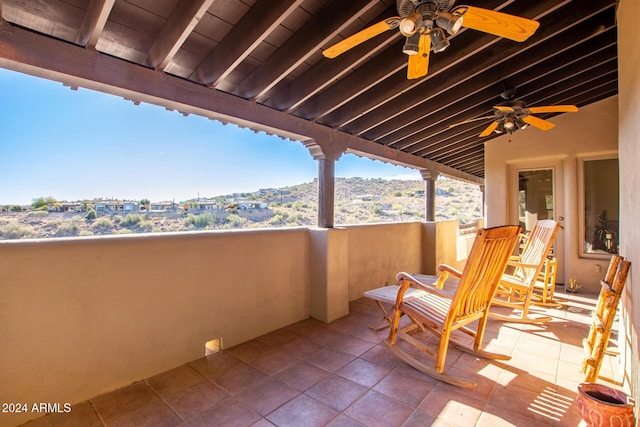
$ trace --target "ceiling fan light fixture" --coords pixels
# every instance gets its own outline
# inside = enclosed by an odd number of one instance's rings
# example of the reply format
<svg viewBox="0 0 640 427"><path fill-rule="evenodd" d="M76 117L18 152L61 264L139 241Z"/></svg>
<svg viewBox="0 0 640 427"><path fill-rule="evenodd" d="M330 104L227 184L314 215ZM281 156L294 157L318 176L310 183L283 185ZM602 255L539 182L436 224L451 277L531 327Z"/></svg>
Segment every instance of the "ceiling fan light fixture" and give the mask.
<svg viewBox="0 0 640 427"><path fill-rule="evenodd" d="M512 132L516 126L516 125L513 120L514 119L507 118L504 122L504 129L508 132Z"/></svg>
<svg viewBox="0 0 640 427"><path fill-rule="evenodd" d="M410 55L415 55L419 53L420 34L416 32L413 36L407 37L405 43L403 47L403 53Z"/></svg>
<svg viewBox="0 0 640 427"><path fill-rule="evenodd" d="M458 32L461 27L463 23L463 18L460 14L456 13L451 13L444 11L440 12L436 20L437 25L447 31L450 35L454 35Z"/></svg>
<svg viewBox="0 0 640 427"><path fill-rule="evenodd" d="M442 28L433 28L430 32L431 47L434 53L443 52L450 44Z"/></svg>
<svg viewBox="0 0 640 427"><path fill-rule="evenodd" d="M400 32L406 37L413 36L417 31L422 21L422 16L417 13L413 13L400 21L399 28Z"/></svg>

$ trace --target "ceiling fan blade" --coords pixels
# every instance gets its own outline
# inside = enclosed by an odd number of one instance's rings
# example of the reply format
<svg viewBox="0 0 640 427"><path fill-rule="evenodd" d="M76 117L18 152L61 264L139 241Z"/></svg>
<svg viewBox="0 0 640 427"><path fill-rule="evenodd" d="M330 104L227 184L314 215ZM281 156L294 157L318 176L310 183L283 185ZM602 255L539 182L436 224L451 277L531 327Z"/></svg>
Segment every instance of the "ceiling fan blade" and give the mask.
<svg viewBox="0 0 640 427"><path fill-rule="evenodd" d="M400 17L391 17L375 24L333 45L322 52L325 57L330 58L334 58L352 48L386 31L398 27L400 21Z"/></svg>
<svg viewBox="0 0 640 427"><path fill-rule="evenodd" d="M552 123L546 120L530 115L529 115L521 119L525 122L539 129L544 130L548 130L556 126Z"/></svg>
<svg viewBox="0 0 640 427"><path fill-rule="evenodd" d="M499 121L494 121L478 136L483 137L490 135L498 126L499 124Z"/></svg>
<svg viewBox="0 0 640 427"><path fill-rule="evenodd" d="M495 119L495 116L493 115L489 116L487 116L471 119L460 122L449 126L450 128L461 125L469 123L476 121L491 119Z"/></svg>
<svg viewBox="0 0 640 427"><path fill-rule="evenodd" d="M524 41L534 34L539 26L539 22L524 18L495 11L471 6L461 6L454 9L454 13L462 14L463 20L462 26L520 42Z"/></svg>
<svg viewBox="0 0 640 427"><path fill-rule="evenodd" d="M515 111L512 107L508 106L494 106L493 108L500 111L509 112L513 112Z"/></svg>
<svg viewBox="0 0 640 427"><path fill-rule="evenodd" d="M420 34L418 53L414 55L409 55L408 63L407 78L410 79L416 79L424 76L428 73L429 58L431 46L431 40L428 34Z"/></svg>
<svg viewBox="0 0 640 427"><path fill-rule="evenodd" d="M532 113L551 113L560 112L558 113L567 112L576 112L579 110L577 106L573 105L557 105L555 106L549 106L529 107L528 110Z"/></svg>

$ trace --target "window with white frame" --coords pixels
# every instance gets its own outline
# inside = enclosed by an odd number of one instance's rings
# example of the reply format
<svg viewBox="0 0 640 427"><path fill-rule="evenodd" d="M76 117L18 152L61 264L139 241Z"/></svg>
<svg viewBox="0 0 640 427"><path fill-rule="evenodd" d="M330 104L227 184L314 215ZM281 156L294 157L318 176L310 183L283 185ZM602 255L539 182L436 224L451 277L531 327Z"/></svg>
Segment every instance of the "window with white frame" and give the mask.
<svg viewBox="0 0 640 427"><path fill-rule="evenodd" d="M588 257L602 257L618 253L619 237L619 173L618 158L609 156L583 157L579 163L579 171L581 188L580 195L580 234L582 242L581 249L581 256Z"/></svg>

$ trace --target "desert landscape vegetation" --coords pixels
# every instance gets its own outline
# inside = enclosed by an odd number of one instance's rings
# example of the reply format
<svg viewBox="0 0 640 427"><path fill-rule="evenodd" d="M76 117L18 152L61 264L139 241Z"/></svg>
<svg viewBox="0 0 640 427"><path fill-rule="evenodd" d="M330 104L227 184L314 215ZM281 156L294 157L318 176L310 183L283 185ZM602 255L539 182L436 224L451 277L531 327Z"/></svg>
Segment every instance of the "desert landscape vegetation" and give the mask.
<svg viewBox="0 0 640 427"><path fill-rule="evenodd" d="M34 198L31 206L3 205L0 214L0 240L76 237L115 234L174 232L203 230L315 226L317 221L317 181L287 187L264 189L253 192L223 195L207 198L197 198L176 202L172 208L155 211L151 209L149 200L140 198L138 210L129 212L96 211L95 200L74 201L79 211L59 212L55 209L63 204L51 196ZM419 221L424 219L424 182L416 180L395 180L352 178L336 178L335 225L389 222ZM461 224L469 223L482 216L482 197L478 186L447 178L439 178L436 183L436 220L458 219ZM211 206L215 206L215 210L201 210L205 203ZM259 204L263 208L250 208Z"/></svg>

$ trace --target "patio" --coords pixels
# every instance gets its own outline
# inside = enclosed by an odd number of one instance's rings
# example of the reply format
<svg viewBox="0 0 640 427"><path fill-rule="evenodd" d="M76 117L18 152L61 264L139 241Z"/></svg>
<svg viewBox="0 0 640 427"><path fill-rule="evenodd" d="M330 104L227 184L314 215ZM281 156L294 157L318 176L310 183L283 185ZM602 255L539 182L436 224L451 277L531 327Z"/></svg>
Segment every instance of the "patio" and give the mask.
<svg viewBox="0 0 640 427"><path fill-rule="evenodd" d="M375 332L368 328L380 313L372 301L363 298L350 302L350 314L330 323L325 323L311 319L305 320L76 405L69 414L52 414L26 424L32 427L73 425L94 426L221 426L225 425L282 426L414 426L433 425L456 426L572 426L583 425L575 402L577 387L582 380L580 367L583 356L581 341L588 331L591 311L595 305L596 296L587 294L566 294L560 289L558 296L568 301L559 309L537 308L555 319L544 325L525 325L491 320L484 341L487 348L509 353L513 358L505 363L484 361L451 348L447 361L452 371L463 371L477 376L478 386L474 389L463 389L440 382L422 374L395 358L385 347L386 331ZM613 378L612 359L605 359L600 376Z"/></svg>

